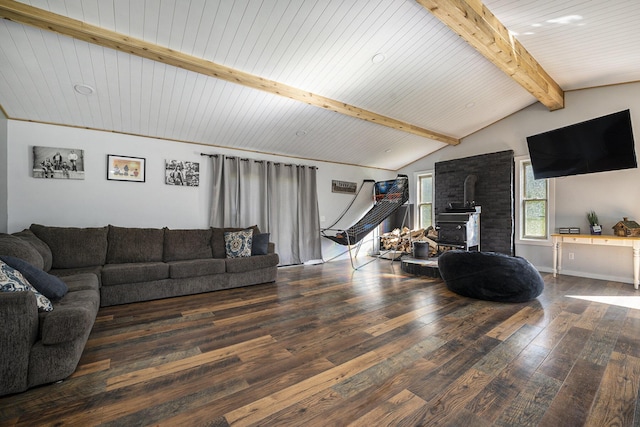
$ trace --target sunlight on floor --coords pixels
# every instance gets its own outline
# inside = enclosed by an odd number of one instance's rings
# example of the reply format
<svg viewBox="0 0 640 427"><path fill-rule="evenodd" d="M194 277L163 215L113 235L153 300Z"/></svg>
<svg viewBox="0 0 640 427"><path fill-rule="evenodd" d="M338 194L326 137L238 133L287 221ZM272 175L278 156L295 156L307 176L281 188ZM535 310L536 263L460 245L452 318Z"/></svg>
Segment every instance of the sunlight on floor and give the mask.
<svg viewBox="0 0 640 427"><path fill-rule="evenodd" d="M581 299L596 302L619 306L636 309L640 309L640 296L592 296L570 295L566 295L567 297Z"/></svg>

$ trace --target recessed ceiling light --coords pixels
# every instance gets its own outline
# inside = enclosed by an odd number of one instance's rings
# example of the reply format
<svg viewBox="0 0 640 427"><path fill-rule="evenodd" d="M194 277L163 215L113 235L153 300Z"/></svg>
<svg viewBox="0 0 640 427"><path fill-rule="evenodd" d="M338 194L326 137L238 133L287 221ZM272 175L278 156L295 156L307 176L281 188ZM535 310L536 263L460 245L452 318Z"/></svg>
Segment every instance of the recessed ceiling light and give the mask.
<svg viewBox="0 0 640 427"><path fill-rule="evenodd" d="M393 151L391 149L387 149L386 151L385 149L385 153L389 153Z"/></svg>
<svg viewBox="0 0 640 427"><path fill-rule="evenodd" d="M371 62L374 64L378 64L384 62L386 58L386 56L382 53L377 53L371 58Z"/></svg>
<svg viewBox="0 0 640 427"><path fill-rule="evenodd" d="M77 84L75 85L74 86L74 90L78 93L82 94L83 95L90 95L94 93L95 93L95 89L92 87L88 85L84 84Z"/></svg>
<svg viewBox="0 0 640 427"><path fill-rule="evenodd" d="M302 137L307 135L307 131L305 130L300 130L296 131L295 135L299 137Z"/></svg>

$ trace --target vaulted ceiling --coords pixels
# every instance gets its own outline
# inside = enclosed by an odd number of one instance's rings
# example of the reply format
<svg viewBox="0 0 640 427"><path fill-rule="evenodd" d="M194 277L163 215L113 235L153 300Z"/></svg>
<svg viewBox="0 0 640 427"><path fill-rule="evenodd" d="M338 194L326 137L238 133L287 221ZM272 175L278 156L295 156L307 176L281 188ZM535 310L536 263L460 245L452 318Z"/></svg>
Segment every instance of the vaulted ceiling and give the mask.
<svg viewBox="0 0 640 427"><path fill-rule="evenodd" d="M395 170L450 144L537 101L552 111L564 107L563 91L640 80L640 2L636 0L485 0L484 4L477 0L170 0L154 1L100 0L20 1L0 0L0 53L0 106L10 119L67 125L287 156Z"/></svg>

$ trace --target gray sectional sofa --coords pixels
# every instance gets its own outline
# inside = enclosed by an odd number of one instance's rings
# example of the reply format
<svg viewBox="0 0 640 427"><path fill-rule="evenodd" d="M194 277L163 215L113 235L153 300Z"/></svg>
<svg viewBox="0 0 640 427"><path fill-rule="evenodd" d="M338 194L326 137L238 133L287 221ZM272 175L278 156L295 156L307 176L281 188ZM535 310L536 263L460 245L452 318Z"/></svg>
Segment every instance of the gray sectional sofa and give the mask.
<svg viewBox="0 0 640 427"><path fill-rule="evenodd" d="M0 396L66 378L75 370L100 307L193 294L276 281L279 258L272 243L267 240L269 236L252 227L254 244L251 256L227 258L224 233L242 230L237 228L219 228L175 230L167 228L135 228L111 226L88 228L55 227L32 224L29 229L13 234L0 234L0 260L5 256L25 261L37 269L40 275L59 279L66 284L67 291L62 298L52 300L53 311L39 311L36 306L36 296L31 292L0 292L0 324L4 325L0 333Z"/></svg>

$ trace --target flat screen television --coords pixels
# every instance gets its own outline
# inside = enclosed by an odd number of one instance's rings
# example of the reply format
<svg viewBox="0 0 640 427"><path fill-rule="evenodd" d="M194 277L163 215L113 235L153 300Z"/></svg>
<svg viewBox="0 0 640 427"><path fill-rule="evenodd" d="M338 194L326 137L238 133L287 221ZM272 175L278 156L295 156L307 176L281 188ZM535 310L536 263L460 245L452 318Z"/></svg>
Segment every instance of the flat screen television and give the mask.
<svg viewBox="0 0 640 427"><path fill-rule="evenodd" d="M635 148L631 119L629 109L535 135L526 138L535 179L549 178L633 168L637 167Z"/></svg>

